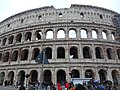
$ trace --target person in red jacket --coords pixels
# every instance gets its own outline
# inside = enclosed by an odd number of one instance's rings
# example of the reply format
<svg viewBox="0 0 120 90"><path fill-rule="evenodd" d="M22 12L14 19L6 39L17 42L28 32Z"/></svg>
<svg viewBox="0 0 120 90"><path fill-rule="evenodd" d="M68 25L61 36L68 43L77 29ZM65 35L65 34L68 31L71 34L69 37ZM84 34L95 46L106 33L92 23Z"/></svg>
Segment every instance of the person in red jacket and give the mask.
<svg viewBox="0 0 120 90"><path fill-rule="evenodd" d="M62 88L60 84L61 83L57 83L58 90L62 90Z"/></svg>
<svg viewBox="0 0 120 90"><path fill-rule="evenodd" d="M67 81L65 84L65 88L67 88L68 89L70 85Z"/></svg>

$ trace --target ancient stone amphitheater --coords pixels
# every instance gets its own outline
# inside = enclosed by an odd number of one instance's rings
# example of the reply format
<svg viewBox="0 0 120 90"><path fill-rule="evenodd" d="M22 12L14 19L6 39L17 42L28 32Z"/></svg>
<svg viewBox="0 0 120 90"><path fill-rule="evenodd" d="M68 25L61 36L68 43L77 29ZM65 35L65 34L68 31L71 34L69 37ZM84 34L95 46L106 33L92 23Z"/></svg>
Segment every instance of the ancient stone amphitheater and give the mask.
<svg viewBox="0 0 120 90"><path fill-rule="evenodd" d="M39 53L44 49L46 49L45 53L49 61L49 64L45 64L43 70L43 81L48 83L52 81L54 83L67 81L70 82L71 78L70 73L72 73L72 78L92 78L95 80L100 80L101 82L107 80L111 80L115 84L120 84L120 43L117 39L117 35L116 31L117 31L113 23L114 16L119 13L103 8L94 6L86 5L78 5L74 4L69 8L64 8L56 9L52 6L48 6L30 10L19 13L9 17L1 22L0 23L0 85L4 84L4 81L8 81L10 85L23 83L26 85L29 83L34 83L40 80L41 68L42 65L36 64L35 60Z"/></svg>

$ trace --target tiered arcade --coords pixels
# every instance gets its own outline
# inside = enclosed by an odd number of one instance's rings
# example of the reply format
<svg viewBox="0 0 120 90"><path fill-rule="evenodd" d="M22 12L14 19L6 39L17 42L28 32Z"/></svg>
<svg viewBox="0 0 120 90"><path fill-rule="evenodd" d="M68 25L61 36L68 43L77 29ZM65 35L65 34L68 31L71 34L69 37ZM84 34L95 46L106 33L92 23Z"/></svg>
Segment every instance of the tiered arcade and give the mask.
<svg viewBox="0 0 120 90"><path fill-rule="evenodd" d="M35 61L35 60L39 53L44 49L46 49L45 53L50 63L44 65L43 81L48 83L52 81L54 83L68 81L72 80L69 74L71 71L73 74L73 78L92 78L96 80L100 80L101 82L105 80L111 80L115 84L120 84L120 42L116 40L116 29L112 21L115 15L119 14L110 10L98 7L86 5L78 5L74 4L69 8L56 9L52 6L48 6L40 8L34 9L19 13L8 18L1 22L0 23L0 82L2 85L5 80L9 81L9 85L24 83L25 85L29 82L30 83L34 83L40 80L41 66L39 70L39 65ZM29 75L28 79L25 75Z"/></svg>

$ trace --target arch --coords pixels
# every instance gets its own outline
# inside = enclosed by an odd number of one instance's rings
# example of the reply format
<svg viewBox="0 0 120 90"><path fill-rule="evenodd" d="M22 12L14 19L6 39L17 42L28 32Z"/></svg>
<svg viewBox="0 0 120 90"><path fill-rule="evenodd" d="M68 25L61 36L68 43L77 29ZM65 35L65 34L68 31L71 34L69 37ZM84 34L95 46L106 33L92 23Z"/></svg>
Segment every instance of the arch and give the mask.
<svg viewBox="0 0 120 90"><path fill-rule="evenodd" d="M18 73L17 84L19 85L23 85L25 80L25 71L21 70L23 71L21 71Z"/></svg>
<svg viewBox="0 0 120 90"><path fill-rule="evenodd" d="M98 74L99 72L100 82L102 82L106 80L106 76L107 74L106 70L100 69L102 70L99 70Z"/></svg>
<svg viewBox="0 0 120 90"><path fill-rule="evenodd" d="M0 85L3 85L4 80L5 76L5 72L1 72L0 75Z"/></svg>
<svg viewBox="0 0 120 90"><path fill-rule="evenodd" d="M57 73L57 82L64 84L63 82L67 81L66 80L66 74L64 70L58 70Z"/></svg>
<svg viewBox="0 0 120 90"><path fill-rule="evenodd" d="M29 53L28 49L24 49L23 51L22 49L21 56L21 60L27 60L28 58L28 51Z"/></svg>
<svg viewBox="0 0 120 90"><path fill-rule="evenodd" d="M87 38L88 37L87 32L87 30L86 29L82 29L81 28L80 33L81 38Z"/></svg>
<svg viewBox="0 0 120 90"><path fill-rule="evenodd" d="M120 59L120 49L117 49L117 54L119 61Z"/></svg>
<svg viewBox="0 0 120 90"><path fill-rule="evenodd" d="M49 29L48 31L47 29L46 35L46 39L53 39L53 30Z"/></svg>
<svg viewBox="0 0 120 90"><path fill-rule="evenodd" d="M107 55L108 59L114 59L113 53L114 54L111 48L107 48Z"/></svg>
<svg viewBox="0 0 120 90"><path fill-rule="evenodd" d="M70 29L69 32L69 38L76 38L76 30L74 29Z"/></svg>
<svg viewBox="0 0 120 90"><path fill-rule="evenodd" d="M17 61L18 55L18 51L16 50L12 53L12 57L11 61Z"/></svg>
<svg viewBox="0 0 120 90"><path fill-rule="evenodd" d="M73 58L72 56L73 60L74 58L78 58L78 52L77 47L74 47L74 46L70 48L70 57L72 54Z"/></svg>
<svg viewBox="0 0 120 90"><path fill-rule="evenodd" d="M46 57L49 59L52 59L52 49L49 47L47 47L46 50L45 55L46 53Z"/></svg>
<svg viewBox="0 0 120 90"><path fill-rule="evenodd" d="M118 85L118 81L120 77L119 74L120 73L116 70L113 70L111 74L112 74L112 77L114 85Z"/></svg>
<svg viewBox="0 0 120 90"><path fill-rule="evenodd" d="M42 34L41 30L37 30L35 33L35 40L40 40L42 38Z"/></svg>
<svg viewBox="0 0 120 90"><path fill-rule="evenodd" d="M57 38L65 38L65 33L64 29L59 29L57 32Z"/></svg>
<svg viewBox="0 0 120 90"><path fill-rule="evenodd" d="M103 16L101 15L99 15L100 19L103 19Z"/></svg>
<svg viewBox="0 0 120 90"><path fill-rule="evenodd" d="M32 60L35 60L39 54L40 52L39 48L34 48L32 54Z"/></svg>
<svg viewBox="0 0 120 90"><path fill-rule="evenodd" d="M86 46L84 47L83 48L83 57L86 58L93 58L91 57L90 48Z"/></svg>
<svg viewBox="0 0 120 90"><path fill-rule="evenodd" d="M58 47L57 50L57 56L58 60L60 58L65 58L65 51L64 47Z"/></svg>
<svg viewBox="0 0 120 90"><path fill-rule="evenodd" d="M8 44L12 44L13 42L14 36L10 36L10 38L8 40Z"/></svg>
<svg viewBox="0 0 120 90"><path fill-rule="evenodd" d="M25 35L25 41L31 41L31 39L32 33L30 32L26 32Z"/></svg>
<svg viewBox="0 0 120 90"><path fill-rule="evenodd" d="M111 33L112 37L112 40L115 40L115 33L113 32Z"/></svg>
<svg viewBox="0 0 120 90"><path fill-rule="evenodd" d="M101 48L100 47L96 47L95 50L95 54L97 59L103 59L103 53Z"/></svg>
<svg viewBox="0 0 120 90"><path fill-rule="evenodd" d="M18 35L17 33L16 39L16 43L19 42L21 42L22 36L22 34L20 32Z"/></svg>
<svg viewBox="0 0 120 90"><path fill-rule="evenodd" d="M2 61L2 53L0 53L0 61Z"/></svg>
<svg viewBox="0 0 120 90"><path fill-rule="evenodd" d="M51 81L52 83L51 78L51 71L49 70L45 70L44 73L44 81L45 83L50 85L51 83L52 85Z"/></svg>
<svg viewBox="0 0 120 90"><path fill-rule="evenodd" d="M95 39L98 37L97 32L94 28L92 31L92 38L96 38Z"/></svg>
<svg viewBox="0 0 120 90"><path fill-rule="evenodd" d="M12 71L11 70L8 74L8 85L13 85L14 76L14 72Z"/></svg>
<svg viewBox="0 0 120 90"><path fill-rule="evenodd" d="M85 78L92 78L93 79L94 78L94 74L92 70L91 69L87 69L85 72Z"/></svg>
<svg viewBox="0 0 120 90"><path fill-rule="evenodd" d="M107 32L108 31L104 30L102 32L102 37L103 39L107 39Z"/></svg>
<svg viewBox="0 0 120 90"><path fill-rule="evenodd" d="M6 42L7 38L4 38L2 41L2 46L6 45Z"/></svg>
<svg viewBox="0 0 120 90"><path fill-rule="evenodd" d="M78 70L74 69L72 71L72 76L70 77L75 78L80 78L80 75Z"/></svg>
<svg viewBox="0 0 120 90"><path fill-rule="evenodd" d="M30 73L30 74L29 78L30 76L29 84L34 85L36 85L34 84L39 81L37 80L38 78L38 72L36 70L32 70Z"/></svg>
<svg viewBox="0 0 120 90"><path fill-rule="evenodd" d="M3 62L8 62L9 58L9 52L5 52L3 60Z"/></svg>

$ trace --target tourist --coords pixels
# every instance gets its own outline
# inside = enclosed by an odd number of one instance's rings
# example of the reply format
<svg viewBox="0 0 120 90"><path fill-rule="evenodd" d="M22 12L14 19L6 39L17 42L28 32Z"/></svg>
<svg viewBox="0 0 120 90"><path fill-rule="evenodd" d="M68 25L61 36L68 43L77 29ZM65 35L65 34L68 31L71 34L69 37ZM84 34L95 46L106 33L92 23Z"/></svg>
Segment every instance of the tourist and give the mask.
<svg viewBox="0 0 120 90"><path fill-rule="evenodd" d="M59 82L57 85L58 90L62 90L62 88Z"/></svg>
<svg viewBox="0 0 120 90"><path fill-rule="evenodd" d="M68 89L70 85L67 81L65 84L65 88L67 88Z"/></svg>
<svg viewBox="0 0 120 90"><path fill-rule="evenodd" d="M19 88L19 90L25 90L25 86L24 88L23 83Z"/></svg>
<svg viewBox="0 0 120 90"><path fill-rule="evenodd" d="M84 86L80 84L78 84L75 89L76 90L86 90Z"/></svg>
<svg viewBox="0 0 120 90"><path fill-rule="evenodd" d="M55 85L54 83L52 86L52 89L55 90L56 90Z"/></svg>
<svg viewBox="0 0 120 90"><path fill-rule="evenodd" d="M8 83L6 79L4 83L5 84L5 88L8 84Z"/></svg>

